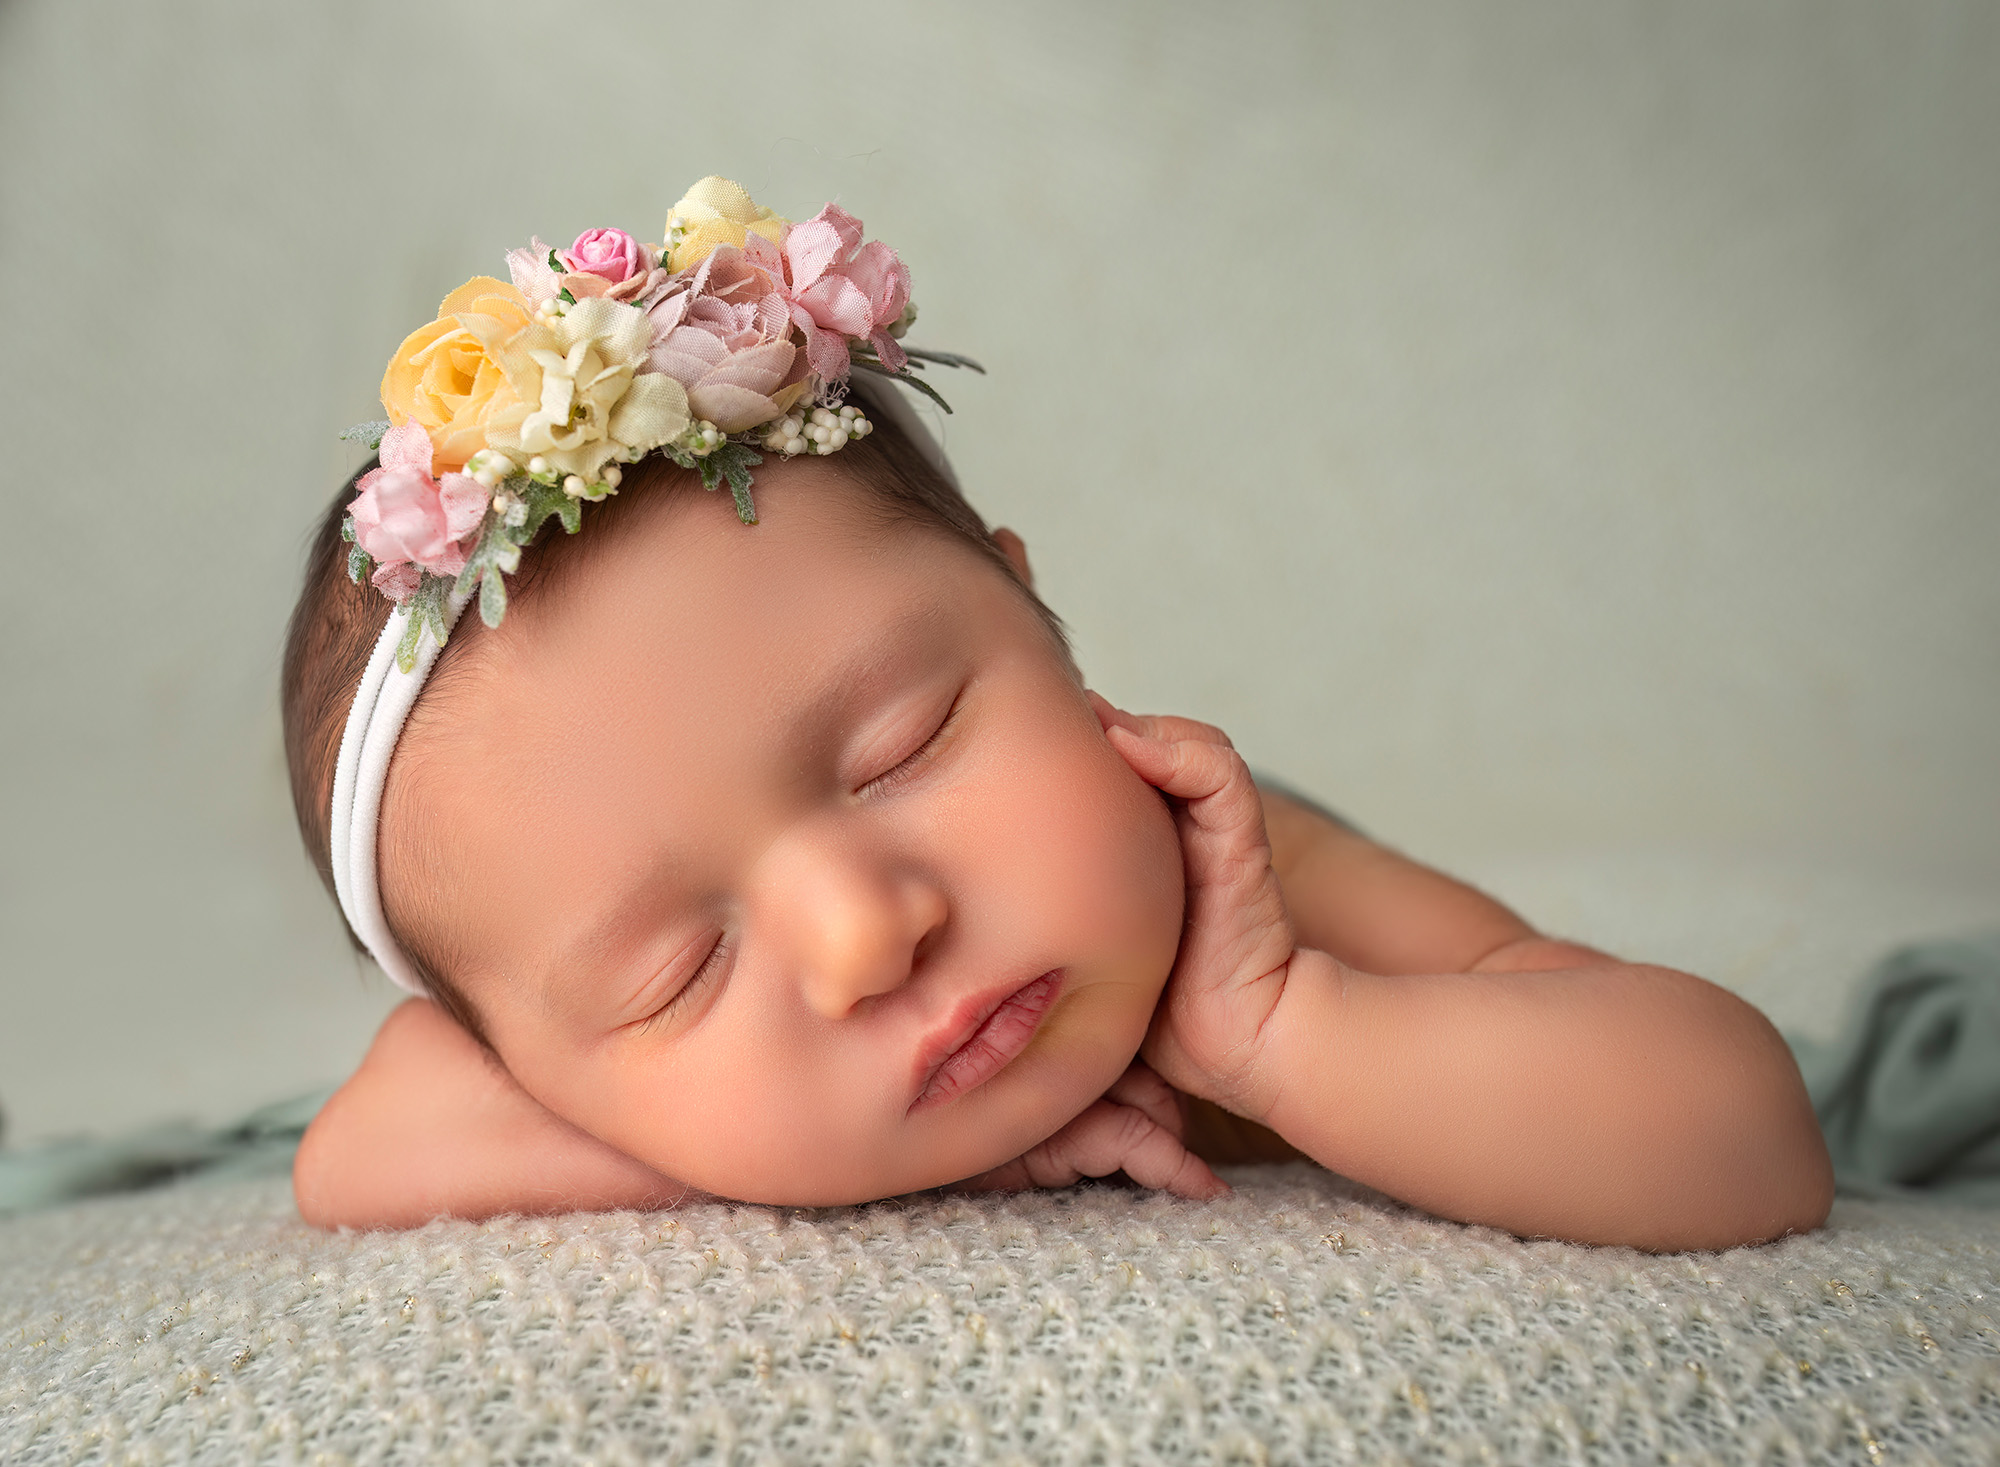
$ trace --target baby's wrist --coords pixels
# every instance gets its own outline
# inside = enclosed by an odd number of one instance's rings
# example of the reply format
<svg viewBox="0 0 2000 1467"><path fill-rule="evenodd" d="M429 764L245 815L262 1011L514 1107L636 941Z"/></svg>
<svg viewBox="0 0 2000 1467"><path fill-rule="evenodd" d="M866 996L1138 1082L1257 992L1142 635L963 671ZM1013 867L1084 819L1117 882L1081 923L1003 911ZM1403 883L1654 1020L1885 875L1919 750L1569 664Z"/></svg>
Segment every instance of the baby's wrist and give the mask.
<svg viewBox="0 0 2000 1467"><path fill-rule="evenodd" d="M1288 963L1279 997L1257 1032L1252 1052L1233 1072L1229 1095L1217 1101L1237 1115L1284 1135L1284 1100L1305 1068L1314 1064L1315 1056L1297 1049L1301 1038L1318 1033L1323 1051L1326 1037L1320 1023L1329 995L1337 999L1349 970L1331 955L1314 949L1298 948Z"/></svg>

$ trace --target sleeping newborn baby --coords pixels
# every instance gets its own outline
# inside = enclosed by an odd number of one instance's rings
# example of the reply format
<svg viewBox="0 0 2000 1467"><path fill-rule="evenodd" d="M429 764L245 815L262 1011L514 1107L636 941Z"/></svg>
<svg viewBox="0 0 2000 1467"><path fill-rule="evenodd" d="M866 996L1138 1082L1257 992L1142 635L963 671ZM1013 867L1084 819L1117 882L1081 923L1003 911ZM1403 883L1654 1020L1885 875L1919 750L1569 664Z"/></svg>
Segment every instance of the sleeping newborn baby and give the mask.
<svg viewBox="0 0 2000 1467"><path fill-rule="evenodd" d="M1788 1046L1759 1011L1705 980L1544 937L1498 903L1254 779L1221 731L1183 718L1132 716L1089 691L1014 533L985 527L893 387L850 387L874 428L831 453L771 454L757 471L754 525L674 457L635 457L577 534L544 534L520 557L502 622L458 621L393 747L375 840L382 917L424 990L390 1015L362 1065L312 1123L294 1167L300 1212L320 1226L408 1226L438 1215L664 1206L694 1194L772 1204L848 1204L940 1187L1020 1188L1114 1175L1197 1199L1227 1191L1209 1163L1302 1156L1435 1214L1531 1235L1663 1249L1728 1247L1818 1227L1833 1197L1828 1153ZM331 884L328 823L344 723L390 604L350 576L351 483L321 524L285 654L284 707L293 786L306 842Z"/></svg>

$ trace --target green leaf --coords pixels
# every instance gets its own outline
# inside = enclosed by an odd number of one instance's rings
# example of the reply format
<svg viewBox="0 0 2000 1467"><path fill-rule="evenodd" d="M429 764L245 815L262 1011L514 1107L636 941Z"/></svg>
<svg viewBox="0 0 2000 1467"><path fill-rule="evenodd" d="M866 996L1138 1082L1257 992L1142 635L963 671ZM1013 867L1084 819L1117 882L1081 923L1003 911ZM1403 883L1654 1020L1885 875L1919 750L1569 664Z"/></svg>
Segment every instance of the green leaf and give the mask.
<svg viewBox="0 0 2000 1467"><path fill-rule="evenodd" d="M530 480L522 487L521 496L528 512L521 526L510 529L509 536L517 546L524 546L530 543L550 516L559 516L568 530L573 533L580 527L580 507L557 485Z"/></svg>
<svg viewBox="0 0 2000 1467"><path fill-rule="evenodd" d="M558 298L569 304L577 304L576 299L567 287L558 292Z"/></svg>
<svg viewBox="0 0 2000 1467"><path fill-rule="evenodd" d="M406 675L414 671L419 640L423 627L423 620L412 603L403 635L399 641L396 656L397 665Z"/></svg>
<svg viewBox="0 0 2000 1467"><path fill-rule="evenodd" d="M448 635L445 617L451 582L446 578L423 572L419 584L408 603L409 621L397 649L397 664L406 673L413 672L423 631L427 628L440 649L445 645Z"/></svg>
<svg viewBox="0 0 2000 1467"><path fill-rule="evenodd" d="M953 411L943 397L926 381L906 369L900 372L893 372L871 361L856 359L851 364L857 368L912 387L936 403L945 413L949 414Z"/></svg>
<svg viewBox="0 0 2000 1467"><path fill-rule="evenodd" d="M344 430L338 435L340 439L361 442L371 450L379 448L380 442L392 425L386 420L372 420L356 424Z"/></svg>
<svg viewBox="0 0 2000 1467"><path fill-rule="evenodd" d="M479 602L481 616L487 627L498 627L504 617L507 601L503 575L494 567L486 571L480 583Z"/></svg>
<svg viewBox="0 0 2000 1467"><path fill-rule="evenodd" d="M915 360L954 367L967 368L984 375L986 369L976 361L968 357L954 353L904 347L905 354Z"/></svg>
<svg viewBox="0 0 2000 1467"><path fill-rule="evenodd" d="M342 540L352 544L356 539L353 518L350 514L343 518L341 529Z"/></svg>
<svg viewBox="0 0 2000 1467"><path fill-rule="evenodd" d="M350 547L347 562L347 572L351 581L357 584L363 583L370 573L371 558L358 543Z"/></svg>
<svg viewBox="0 0 2000 1467"><path fill-rule="evenodd" d="M557 251L553 247L549 250L547 262L550 268L557 274L568 274L567 268L563 266L558 257Z"/></svg>
<svg viewBox="0 0 2000 1467"><path fill-rule="evenodd" d="M705 488L713 490L726 480L730 487L739 519L747 526L758 522L750 491L752 481L750 469L762 463L762 456L743 444L729 440L698 460Z"/></svg>

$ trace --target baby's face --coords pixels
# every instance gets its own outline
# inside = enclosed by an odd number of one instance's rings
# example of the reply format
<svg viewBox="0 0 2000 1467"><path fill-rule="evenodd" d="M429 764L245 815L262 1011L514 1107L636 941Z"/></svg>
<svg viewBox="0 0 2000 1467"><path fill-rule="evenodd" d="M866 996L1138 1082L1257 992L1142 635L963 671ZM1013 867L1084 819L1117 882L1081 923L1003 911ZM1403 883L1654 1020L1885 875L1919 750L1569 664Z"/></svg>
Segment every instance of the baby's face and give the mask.
<svg viewBox="0 0 2000 1467"><path fill-rule="evenodd" d="M871 501L809 458L758 471L759 525L743 527L725 494L664 495L640 505L556 594L521 599L497 632L482 628L438 718L412 724L391 772L382 855L388 890L431 882L436 943L514 1077L543 1105L611 1145L696 1188L746 1201L818 1205L876 1199L968 1177L1023 1153L1098 1098L1134 1057L1176 953L1182 910L1182 869L1171 814L1112 748L1048 632L1008 578L968 548L927 527L880 527Z"/></svg>

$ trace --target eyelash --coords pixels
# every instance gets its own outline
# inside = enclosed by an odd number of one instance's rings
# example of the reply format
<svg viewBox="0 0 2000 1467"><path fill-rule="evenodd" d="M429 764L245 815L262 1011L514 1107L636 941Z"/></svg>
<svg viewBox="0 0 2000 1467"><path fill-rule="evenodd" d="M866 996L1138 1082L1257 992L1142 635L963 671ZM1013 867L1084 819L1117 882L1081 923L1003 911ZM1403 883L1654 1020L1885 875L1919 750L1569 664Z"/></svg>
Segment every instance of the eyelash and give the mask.
<svg viewBox="0 0 2000 1467"><path fill-rule="evenodd" d="M889 770L869 781L863 788L867 790L874 790L886 787L892 788L910 777L926 763L955 721L960 707L959 699L955 698L944 718L923 744Z"/></svg>
<svg viewBox="0 0 2000 1467"><path fill-rule="evenodd" d="M726 935L718 938L700 965L661 1006L641 1022L641 1032L645 1032L669 1018L684 1005L689 996L715 971L722 967L722 959L726 956L728 945Z"/></svg>

